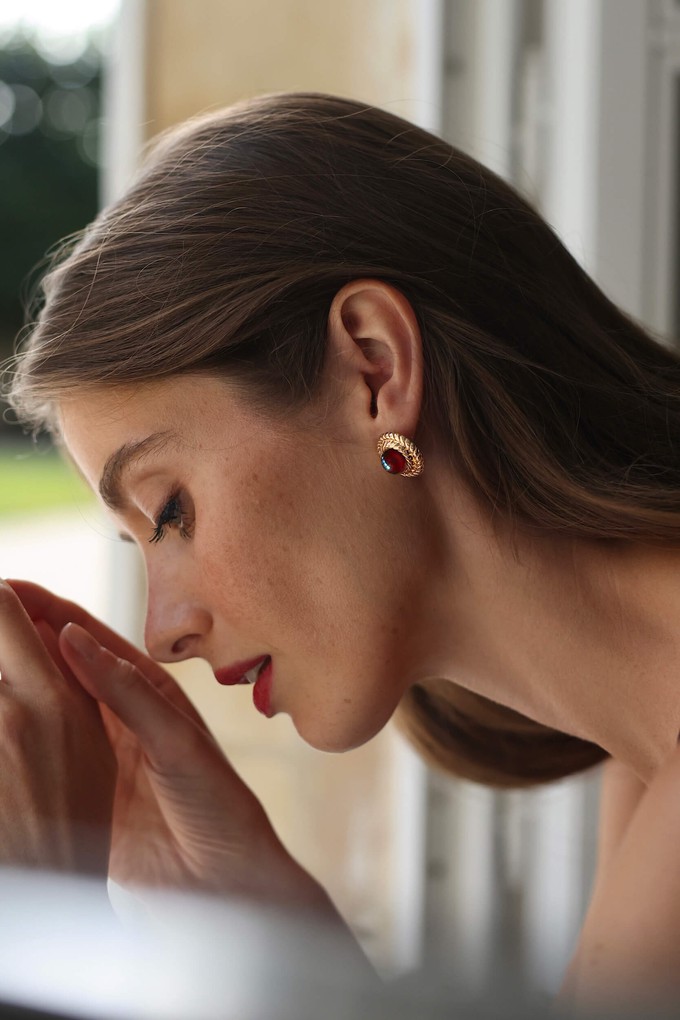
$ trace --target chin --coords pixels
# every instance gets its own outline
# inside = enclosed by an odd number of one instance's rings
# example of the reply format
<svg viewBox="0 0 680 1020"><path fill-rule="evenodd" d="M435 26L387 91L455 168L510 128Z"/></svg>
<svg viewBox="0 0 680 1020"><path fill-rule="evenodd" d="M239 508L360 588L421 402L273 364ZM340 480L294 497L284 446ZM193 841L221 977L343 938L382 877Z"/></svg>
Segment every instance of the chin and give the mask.
<svg viewBox="0 0 680 1020"><path fill-rule="evenodd" d="M291 716L293 724L298 734L305 743L317 750L327 753L339 754L356 749L368 742L384 728L391 714L374 719L369 726L366 719L343 720L334 726L329 725L327 715L325 720L310 717L298 718Z"/></svg>

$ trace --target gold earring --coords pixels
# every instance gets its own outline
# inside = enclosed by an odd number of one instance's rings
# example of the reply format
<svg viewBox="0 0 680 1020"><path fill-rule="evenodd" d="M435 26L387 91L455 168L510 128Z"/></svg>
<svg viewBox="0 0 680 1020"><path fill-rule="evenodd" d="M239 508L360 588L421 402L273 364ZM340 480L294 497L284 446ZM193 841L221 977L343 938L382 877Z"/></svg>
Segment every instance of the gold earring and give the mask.
<svg viewBox="0 0 680 1020"><path fill-rule="evenodd" d="M421 474L424 468L424 459L417 446L409 438L397 433L384 433L378 441L377 451L381 459L381 466L390 474L400 474L406 477L415 477Z"/></svg>

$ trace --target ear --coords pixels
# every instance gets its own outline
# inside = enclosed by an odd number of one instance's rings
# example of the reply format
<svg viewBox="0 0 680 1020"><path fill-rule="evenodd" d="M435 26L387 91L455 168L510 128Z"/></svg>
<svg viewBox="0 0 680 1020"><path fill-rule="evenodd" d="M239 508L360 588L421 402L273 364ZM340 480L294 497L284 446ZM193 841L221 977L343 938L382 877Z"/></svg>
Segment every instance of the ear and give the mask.
<svg viewBox="0 0 680 1020"><path fill-rule="evenodd" d="M341 385L353 422L370 430L371 437L377 439L383 432L397 432L414 439L421 411L423 383L423 363L421 334L413 308L401 292L381 280L361 279L347 284L336 294L330 309L328 323L328 368L334 382Z"/></svg>

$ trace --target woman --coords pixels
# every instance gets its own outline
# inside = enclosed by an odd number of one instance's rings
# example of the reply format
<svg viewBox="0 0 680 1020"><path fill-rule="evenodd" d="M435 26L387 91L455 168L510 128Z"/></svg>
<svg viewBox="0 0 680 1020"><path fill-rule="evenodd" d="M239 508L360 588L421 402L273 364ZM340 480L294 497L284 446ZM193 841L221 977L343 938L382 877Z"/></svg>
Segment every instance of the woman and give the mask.
<svg viewBox="0 0 680 1020"><path fill-rule="evenodd" d="M34 648L34 674L52 671L61 698L77 699L104 790L111 790L111 760L83 689L97 701L118 762L112 870L120 879L184 884L313 906L326 897L284 852L252 794L241 784L159 662L204 656L221 683L254 682L254 703L267 716L287 711L304 741L324 750L344 751L373 737L397 709L407 730L429 759L458 775L501 786L526 785L567 775L611 757L646 786L673 768L680 716L679 488L680 360L609 303L535 212L505 183L448 144L387 113L325 95L266 96L196 120L163 136L127 195L100 216L46 278L39 319L17 362L9 398L24 422L51 429L145 557L149 585L145 657L79 609L27 584L15 586L51 654ZM153 838L131 848L127 835L139 817L154 818ZM106 820L107 797L79 808L83 820ZM3 675L20 669L24 635ZM93 867L104 869L106 846L98 846ZM6 592L13 627L20 609Z"/></svg>

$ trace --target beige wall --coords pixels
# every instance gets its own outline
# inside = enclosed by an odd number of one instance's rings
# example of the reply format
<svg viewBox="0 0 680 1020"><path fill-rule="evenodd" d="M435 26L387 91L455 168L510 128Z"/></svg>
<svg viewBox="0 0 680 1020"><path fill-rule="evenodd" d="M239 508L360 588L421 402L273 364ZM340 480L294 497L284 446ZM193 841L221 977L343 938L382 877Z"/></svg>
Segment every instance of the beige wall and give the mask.
<svg viewBox="0 0 680 1020"><path fill-rule="evenodd" d="M144 15L144 97L140 104L146 137L199 111L262 92L276 90L308 90L336 92L383 106L405 116L417 117L418 69L417 0L232 0L147 0ZM238 771L261 798L283 840L298 859L325 885L376 961L388 966L394 958L400 877L395 849L399 821L398 758L402 753L398 736L389 728L368 745L348 755L324 755L302 744L287 717L265 720L254 711L249 688L220 689L204 665L189 662L176 671L216 733Z"/></svg>
<svg viewBox="0 0 680 1020"><path fill-rule="evenodd" d="M326 0L146 0L147 89L145 119L150 134L206 108L264 92L287 90L327 91L371 102L407 116L414 114L418 92L418 0L343 0L337 4Z"/></svg>

